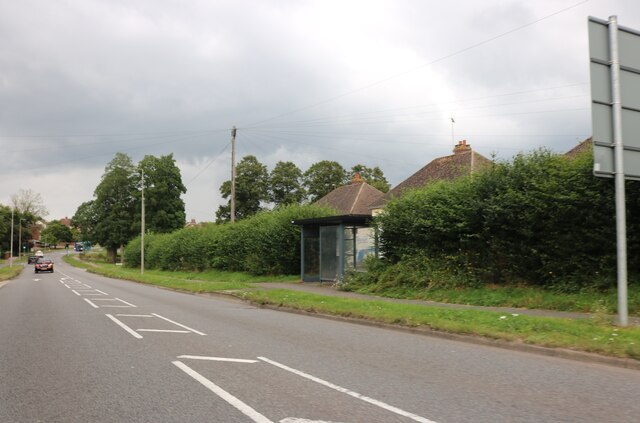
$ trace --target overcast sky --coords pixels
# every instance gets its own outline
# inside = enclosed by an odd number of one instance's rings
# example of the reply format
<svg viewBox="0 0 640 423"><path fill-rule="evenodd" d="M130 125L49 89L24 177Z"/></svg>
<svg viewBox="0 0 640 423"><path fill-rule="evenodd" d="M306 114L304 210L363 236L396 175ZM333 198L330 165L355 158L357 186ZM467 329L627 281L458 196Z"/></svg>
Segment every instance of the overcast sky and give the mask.
<svg viewBox="0 0 640 423"><path fill-rule="evenodd" d="M616 14L620 25L640 29L640 0L448 0L317 0L265 1L251 0L82 0L70 1L0 0L0 203L9 204L11 195L28 188L42 195L51 220L73 215L81 203L90 200L107 163L119 152L127 153L136 163L146 155L174 154L188 190L184 198L188 219L211 222L221 199L218 188L230 176L230 127L238 126L237 157L253 154L271 170L277 161L294 161L303 171L319 160L336 160L348 169L357 163L380 167L394 186L430 161L451 152L454 141L466 139L478 153L503 159L541 147L564 153L591 134L590 113L587 16L606 19Z"/></svg>

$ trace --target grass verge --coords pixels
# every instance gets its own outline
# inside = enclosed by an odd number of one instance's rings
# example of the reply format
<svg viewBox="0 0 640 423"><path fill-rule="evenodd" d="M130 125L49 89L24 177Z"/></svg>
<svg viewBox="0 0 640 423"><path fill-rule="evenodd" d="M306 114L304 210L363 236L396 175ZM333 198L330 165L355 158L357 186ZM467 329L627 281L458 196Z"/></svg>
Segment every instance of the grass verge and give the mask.
<svg viewBox="0 0 640 423"><path fill-rule="evenodd" d="M616 314L617 310L617 291L599 292L592 291L576 293L555 292L534 287L518 286L487 286L482 288L430 289L417 289L409 287L393 287L383 289L373 286L346 288L351 291L363 294L372 294L384 297L425 300L448 303L500 307L507 307L552 310L575 312L602 313ZM640 316L640 285L630 285L628 289L628 313L633 316Z"/></svg>
<svg viewBox="0 0 640 423"><path fill-rule="evenodd" d="M264 277L258 277L238 272L211 271L205 272L175 272L152 270L145 270L145 274L141 274L139 269L126 268L122 266L92 261L88 262L79 259L73 255L67 255L62 259L68 263L83 268L90 272L113 278L128 280L192 292L215 292L246 289L250 287L250 283L265 282L292 282L300 279L294 276Z"/></svg>
<svg viewBox="0 0 640 423"><path fill-rule="evenodd" d="M3 267L0 267L0 281L3 281L12 279L16 277L21 273L24 268L22 265L15 265L11 267L7 266Z"/></svg>
<svg viewBox="0 0 640 423"><path fill-rule="evenodd" d="M421 327L450 333L479 336L499 340L594 353L616 357L640 360L640 327L619 328L611 326L606 318L577 320L528 316L515 314L473 310L465 310L392 303L384 301L366 301L313 294L289 290L256 290L251 283L264 281L247 275L224 272L210 272L199 274L176 272L146 271L141 276L139 270L98 263L86 263L73 256L67 256L63 259L68 263L108 277L124 279L192 292L227 292L254 303L324 314L363 319L375 322L417 328ZM201 279L195 280L195 275Z"/></svg>
<svg viewBox="0 0 640 423"><path fill-rule="evenodd" d="M456 310L418 305L398 304L381 301L366 301L318 295L287 290L243 291L242 298L260 304L266 304L319 313L358 318L388 324L394 324L410 327L422 327L444 332L471 335L548 347L564 348L619 357L640 359L640 327L621 328L613 327L595 319L582 319L578 320L527 316L516 314L471 310Z"/></svg>

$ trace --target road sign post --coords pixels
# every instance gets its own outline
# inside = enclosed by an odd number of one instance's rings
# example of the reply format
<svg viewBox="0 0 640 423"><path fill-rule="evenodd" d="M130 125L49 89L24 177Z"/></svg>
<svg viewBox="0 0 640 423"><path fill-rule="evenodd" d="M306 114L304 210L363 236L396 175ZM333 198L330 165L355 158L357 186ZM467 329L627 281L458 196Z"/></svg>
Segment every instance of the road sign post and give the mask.
<svg viewBox="0 0 640 423"><path fill-rule="evenodd" d="M594 159L594 175L601 177L615 178L616 228L617 255L618 325L628 326L627 293L627 258L625 179L640 180L640 90L640 32L631 29L618 26L617 16L611 16L608 21L589 17L589 32L590 62Z"/></svg>

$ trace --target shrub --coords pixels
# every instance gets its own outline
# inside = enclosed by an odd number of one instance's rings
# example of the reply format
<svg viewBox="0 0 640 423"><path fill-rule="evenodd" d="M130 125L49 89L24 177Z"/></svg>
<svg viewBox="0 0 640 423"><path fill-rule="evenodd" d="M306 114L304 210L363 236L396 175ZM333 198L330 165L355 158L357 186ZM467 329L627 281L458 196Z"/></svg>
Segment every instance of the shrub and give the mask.
<svg viewBox="0 0 640 423"><path fill-rule="evenodd" d="M255 275L280 274L294 274L299 271L300 261L300 228L291 224L292 220L327 216L332 214L331 210L310 205L292 205L261 213L235 223L211 224L200 227L182 229L169 234L153 234L145 236L145 267L167 270L193 270L200 271L210 268L233 271L245 271ZM140 237L130 241L125 250L126 265L134 267L140 265Z"/></svg>

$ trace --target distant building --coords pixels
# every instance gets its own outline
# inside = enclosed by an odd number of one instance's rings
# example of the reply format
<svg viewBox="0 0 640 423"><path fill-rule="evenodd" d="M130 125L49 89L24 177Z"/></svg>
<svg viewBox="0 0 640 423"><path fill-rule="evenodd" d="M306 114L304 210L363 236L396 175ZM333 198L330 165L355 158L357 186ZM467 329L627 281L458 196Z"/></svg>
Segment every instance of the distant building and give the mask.
<svg viewBox="0 0 640 423"><path fill-rule="evenodd" d="M462 140L454 147L452 155L436 158L385 194L377 201L372 202L369 206L374 216L381 212L386 202L394 198L400 197L408 190L419 188L437 181L451 181L467 175L479 172L491 166L492 161L473 150L466 140Z"/></svg>
<svg viewBox="0 0 640 423"><path fill-rule="evenodd" d="M186 223L185 226L186 228L197 227L201 226L202 225L198 223L197 224L196 219L191 219L190 222Z"/></svg>
<svg viewBox="0 0 640 423"><path fill-rule="evenodd" d="M61 224L70 228L72 227L72 220L65 216L64 218L59 220L59 221Z"/></svg>
<svg viewBox="0 0 640 423"><path fill-rule="evenodd" d="M593 142L591 136L581 142L571 149L564 154L565 157L573 158L587 152L593 152Z"/></svg>

